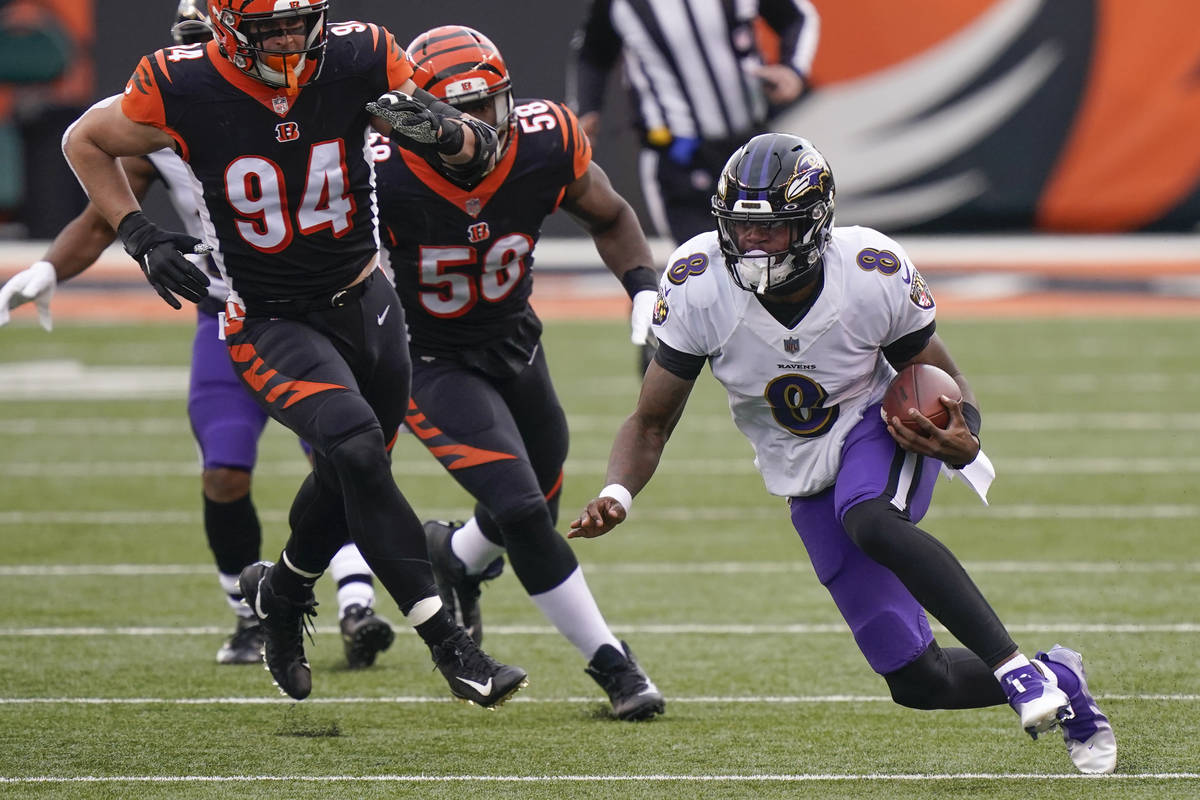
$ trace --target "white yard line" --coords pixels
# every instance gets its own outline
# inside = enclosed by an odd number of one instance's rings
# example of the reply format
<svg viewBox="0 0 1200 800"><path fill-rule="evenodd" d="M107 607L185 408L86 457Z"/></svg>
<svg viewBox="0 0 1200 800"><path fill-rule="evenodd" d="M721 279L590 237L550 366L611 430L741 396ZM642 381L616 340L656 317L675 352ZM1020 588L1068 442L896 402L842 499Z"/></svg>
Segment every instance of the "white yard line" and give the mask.
<svg viewBox="0 0 1200 800"><path fill-rule="evenodd" d="M1095 562L1075 561L968 561L964 563L970 572L1007 573L1134 574L1185 573L1200 572L1200 562L1176 561L1154 561L1140 562L1118 561ZM802 559L791 562L637 562L595 563L581 560L581 565L588 574L636 574L640 575L695 574L811 574L812 570L808 562ZM52 564L0 565L0 577L133 576L147 577L193 575L211 576L213 572L212 564L125 564Z"/></svg>
<svg viewBox="0 0 1200 800"><path fill-rule="evenodd" d="M54 776L0 777L0 784L118 784L122 783L173 784L284 782L302 784L414 783L419 784L453 783L542 784L567 783L731 783L744 784L860 782L885 783L914 783L936 781L986 781L990 782L1064 780L1118 781L1125 780L1190 781L1200 779L1200 772L1151 773L1138 772L1104 775L1021 773L958 773L890 774L817 773L740 775L736 774L546 775L452 775L442 776L394 774L388 775L242 775L216 776L182 775L122 776Z"/></svg>
<svg viewBox="0 0 1200 800"><path fill-rule="evenodd" d="M720 636L776 636L845 635L848 631L845 623L747 624L736 623L701 623L612 625L613 632L622 635L647 635L664 636L687 635ZM69 627L0 627L0 638L77 637L98 637L127 636L140 637L225 635L228 628L215 626L142 627L138 626L73 626ZM1015 624L1006 627L1013 633L1067 634L1200 634L1200 622L1185 621L1153 624L1063 622ZM488 636L559 636L559 632L550 625L488 625ZM320 626L315 629L316 634L340 635L340 629L334 626ZM944 626L932 625L934 632L946 633Z"/></svg>
<svg viewBox="0 0 1200 800"><path fill-rule="evenodd" d="M193 697L183 698L149 697L108 698L104 697L52 697L0 698L0 705L85 705L108 706L142 705L193 706L231 706L292 705L295 701L282 696L262 697ZM881 695L850 695L834 694L806 696L669 696L672 704L714 705L719 704L761 705L778 705L892 703L892 697ZM307 698L303 705L416 705L457 703L453 697L440 696L402 696L380 697L356 696ZM1158 701L1165 702L1200 702L1200 694L1096 694L1098 700L1138 702ZM599 696L541 697L518 695L505 704L591 704L604 702Z"/></svg>

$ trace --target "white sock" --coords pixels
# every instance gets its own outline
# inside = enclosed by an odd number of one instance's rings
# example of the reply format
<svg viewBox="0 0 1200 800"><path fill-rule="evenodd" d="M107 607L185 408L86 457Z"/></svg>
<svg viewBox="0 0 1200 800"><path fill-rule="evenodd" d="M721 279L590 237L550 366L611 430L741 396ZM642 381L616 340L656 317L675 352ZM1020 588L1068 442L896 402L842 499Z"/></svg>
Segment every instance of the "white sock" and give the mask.
<svg viewBox="0 0 1200 800"><path fill-rule="evenodd" d="M565 581L548 591L530 597L555 628L575 646L589 662L601 645L608 644L623 652L620 642L607 625L588 587L580 566L576 568Z"/></svg>
<svg viewBox="0 0 1200 800"><path fill-rule="evenodd" d="M473 517L451 535L451 549L466 567L467 575L478 575L494 560L505 553L505 549L485 537L476 519Z"/></svg>
<svg viewBox="0 0 1200 800"><path fill-rule="evenodd" d="M244 603L240 601L242 596L239 582L239 576L218 572L218 581L229 605L238 616L248 618L254 616L253 611Z"/></svg>
<svg viewBox="0 0 1200 800"><path fill-rule="evenodd" d="M1015 657L1004 663L994 670L994 675L998 681L1002 681L1004 675L1016 669L1031 666L1031 662L1022 653L1018 652Z"/></svg>
<svg viewBox="0 0 1200 800"><path fill-rule="evenodd" d="M334 556L330 563L329 571L333 579L338 586L337 595L339 618L343 617L347 608L352 605L359 605L369 608L373 606L375 598L374 587L370 580L372 573L356 546L351 543L343 546Z"/></svg>

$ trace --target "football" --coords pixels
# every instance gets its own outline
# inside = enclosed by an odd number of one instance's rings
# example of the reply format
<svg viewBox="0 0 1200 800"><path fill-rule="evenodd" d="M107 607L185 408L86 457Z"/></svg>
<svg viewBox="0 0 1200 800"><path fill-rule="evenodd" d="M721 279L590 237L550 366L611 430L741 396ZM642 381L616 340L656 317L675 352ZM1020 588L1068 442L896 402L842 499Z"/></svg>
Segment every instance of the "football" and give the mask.
<svg viewBox="0 0 1200 800"><path fill-rule="evenodd" d="M949 424L949 412L939 399L942 394L953 400L962 400L960 387L946 371L929 364L917 363L906 367L895 377L886 390L882 403L882 410L885 422L890 421L893 416L898 417L903 425L911 430L921 432L918 423L909 414L909 409L914 408L927 418L937 427L944 428Z"/></svg>

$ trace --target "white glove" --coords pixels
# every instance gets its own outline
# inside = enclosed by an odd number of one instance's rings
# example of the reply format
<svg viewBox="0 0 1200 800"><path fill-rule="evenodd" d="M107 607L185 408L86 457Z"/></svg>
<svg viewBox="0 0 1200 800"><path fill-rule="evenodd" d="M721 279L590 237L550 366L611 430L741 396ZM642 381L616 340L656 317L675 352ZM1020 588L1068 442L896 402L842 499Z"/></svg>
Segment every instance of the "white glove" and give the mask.
<svg viewBox="0 0 1200 800"><path fill-rule="evenodd" d="M649 341L653 341L653 335L651 331L652 316L657 297L657 291L643 290L635 294L632 301L631 326L631 342L636 345L645 345Z"/></svg>
<svg viewBox="0 0 1200 800"><path fill-rule="evenodd" d="M0 289L0 327L9 321L9 310L31 301L36 303L39 321L42 327L47 331L52 331L52 323L50 305L57 283L55 268L49 261L39 261L10 278Z"/></svg>

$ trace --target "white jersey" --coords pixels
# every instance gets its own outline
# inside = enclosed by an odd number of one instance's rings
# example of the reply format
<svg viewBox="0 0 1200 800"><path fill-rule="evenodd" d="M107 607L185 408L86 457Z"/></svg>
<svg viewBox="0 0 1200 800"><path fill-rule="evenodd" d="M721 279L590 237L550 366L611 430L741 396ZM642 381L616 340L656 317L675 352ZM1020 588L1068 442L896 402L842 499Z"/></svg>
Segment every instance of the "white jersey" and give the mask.
<svg viewBox="0 0 1200 800"><path fill-rule="evenodd" d="M661 281L654 321L654 332L663 343L684 353L708 357L714 376L726 388L733 420L755 449L755 463L770 493L782 496L807 496L832 486L839 468L843 441L869 405L879 401L895 373L880 349L929 325L935 318L934 301L924 281L898 243L871 228L836 227L824 256L824 287L810 310L793 329L777 321L752 293L736 286L728 273L715 231L702 234L681 245L673 254Z"/></svg>
<svg viewBox="0 0 1200 800"><path fill-rule="evenodd" d="M200 187L190 168L171 148L165 148L146 155L164 183L171 203L188 234L205 241L205 235L198 209ZM224 302L229 293L229 287L209 257L197 262L210 278L208 296Z"/></svg>

